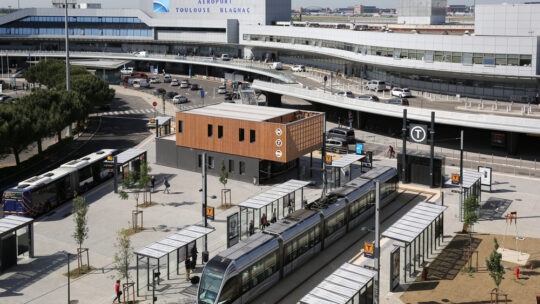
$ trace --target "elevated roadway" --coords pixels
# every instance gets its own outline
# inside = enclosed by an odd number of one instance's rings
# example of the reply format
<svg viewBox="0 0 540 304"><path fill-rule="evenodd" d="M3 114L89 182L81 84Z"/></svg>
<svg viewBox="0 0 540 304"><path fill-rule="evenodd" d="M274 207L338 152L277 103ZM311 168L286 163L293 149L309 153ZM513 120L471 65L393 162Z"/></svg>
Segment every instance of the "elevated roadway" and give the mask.
<svg viewBox="0 0 540 304"><path fill-rule="evenodd" d="M423 108L407 107L407 115L408 119L426 122L431 121L431 112L436 112L436 121L440 124L498 131L513 132L531 134L540 134L540 120L531 118L506 116L489 114L479 114L454 111L429 109ZM387 104L379 102L373 102L349 98L304 88L297 85L279 84L256 80L253 83L252 88L277 95L282 95L294 97L306 100L312 102L354 111L374 114L398 118L403 116L403 106Z"/></svg>
<svg viewBox="0 0 540 304"><path fill-rule="evenodd" d="M296 83L296 79L291 75L268 68L268 65L254 63L248 64L240 64L233 61L224 61L217 59L198 57L167 55L160 55L150 54L147 56L137 56L133 54L125 53L97 52L84 52L70 51L70 58L83 59L119 60L140 61L162 62L206 66L241 71L264 76L283 83ZM65 52L59 51L34 51L12 50L1 50L0 55L14 57L26 57L31 59L36 57L55 58L65 58Z"/></svg>

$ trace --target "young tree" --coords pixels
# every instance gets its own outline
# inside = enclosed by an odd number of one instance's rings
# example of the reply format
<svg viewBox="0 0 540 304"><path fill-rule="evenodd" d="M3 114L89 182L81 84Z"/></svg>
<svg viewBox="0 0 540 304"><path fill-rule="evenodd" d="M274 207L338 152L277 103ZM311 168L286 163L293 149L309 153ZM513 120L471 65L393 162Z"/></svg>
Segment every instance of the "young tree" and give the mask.
<svg viewBox="0 0 540 304"><path fill-rule="evenodd" d="M135 212L137 215L143 212L138 210L138 202L141 192L145 192L149 190L148 188L148 184L151 178L149 174L151 168L147 165L146 161L142 161L141 166L139 171L134 170L130 172L127 178L122 181L122 190L118 192L121 199L126 200L129 198L129 194L125 191L133 186L135 186L134 190L131 192L136 201ZM137 231L138 229L138 224L136 219L133 224L134 230Z"/></svg>
<svg viewBox="0 0 540 304"><path fill-rule="evenodd" d="M499 247L498 243L497 238L494 238L494 249L490 254L489 258L486 258L485 263L491 277L496 285L498 291L501 282L504 278L505 270L501 263L502 259L502 254L496 251Z"/></svg>
<svg viewBox="0 0 540 304"><path fill-rule="evenodd" d="M467 231L476 223L478 222L478 217L477 213L479 206L479 204L476 196L472 195L473 196L470 196L466 199L465 200L463 204L464 220L464 224L466 225Z"/></svg>
<svg viewBox="0 0 540 304"><path fill-rule="evenodd" d="M130 265L133 259L133 248L131 242L129 231L122 229L117 232L117 236L115 245L116 251L114 256L113 269L116 270L118 276L121 280L125 280L128 285L131 277L129 270ZM129 300L129 288L127 288L127 296Z"/></svg>
<svg viewBox="0 0 540 304"><path fill-rule="evenodd" d="M88 206L85 202L85 198L75 195L75 197L73 200L73 219L75 223L75 230L72 236L75 240L78 246L78 256L79 274L83 265L82 258L82 246L84 242L88 237L89 230L88 225ZM88 262L87 263L90 268L88 252L86 249Z"/></svg>
<svg viewBox="0 0 540 304"><path fill-rule="evenodd" d="M226 185L228 181L228 173L225 165L225 161L223 160L222 159L221 167L221 171L219 180L223 185L225 190Z"/></svg>
<svg viewBox="0 0 540 304"><path fill-rule="evenodd" d="M144 191L144 199L145 207L148 202L146 199L146 195L149 191L149 187L148 186L152 177L149 174L152 170L150 166L148 166L147 162L143 160L141 163L141 167L139 173L138 181L137 184L137 188ZM151 202L151 197L150 200Z"/></svg>

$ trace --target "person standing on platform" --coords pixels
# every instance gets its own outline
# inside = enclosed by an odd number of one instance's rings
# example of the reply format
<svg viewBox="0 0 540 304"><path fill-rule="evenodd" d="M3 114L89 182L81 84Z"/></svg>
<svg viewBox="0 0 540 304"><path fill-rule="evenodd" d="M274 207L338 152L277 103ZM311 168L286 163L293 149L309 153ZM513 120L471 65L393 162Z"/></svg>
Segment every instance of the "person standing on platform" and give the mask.
<svg viewBox="0 0 540 304"><path fill-rule="evenodd" d="M195 270L197 261L198 250L197 249L196 244L192 247L191 252L192 261L191 263L192 267L190 267L194 270Z"/></svg>
<svg viewBox="0 0 540 304"><path fill-rule="evenodd" d="M189 255L187 258L186 256L185 265L186 277L186 281L190 281L190 271L191 263Z"/></svg>
<svg viewBox="0 0 540 304"><path fill-rule="evenodd" d="M253 235L254 233L254 224L253 220L251 220L249 226L249 235Z"/></svg>

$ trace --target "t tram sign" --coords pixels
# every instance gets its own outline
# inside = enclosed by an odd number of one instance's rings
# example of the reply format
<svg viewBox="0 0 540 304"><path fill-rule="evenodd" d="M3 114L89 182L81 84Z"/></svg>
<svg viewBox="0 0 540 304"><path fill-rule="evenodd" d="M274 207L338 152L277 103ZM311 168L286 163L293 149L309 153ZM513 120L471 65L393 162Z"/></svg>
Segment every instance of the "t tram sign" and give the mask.
<svg viewBox="0 0 540 304"><path fill-rule="evenodd" d="M428 130L427 125L411 124L409 128L409 136L410 140L416 143L426 144L427 143L428 135Z"/></svg>

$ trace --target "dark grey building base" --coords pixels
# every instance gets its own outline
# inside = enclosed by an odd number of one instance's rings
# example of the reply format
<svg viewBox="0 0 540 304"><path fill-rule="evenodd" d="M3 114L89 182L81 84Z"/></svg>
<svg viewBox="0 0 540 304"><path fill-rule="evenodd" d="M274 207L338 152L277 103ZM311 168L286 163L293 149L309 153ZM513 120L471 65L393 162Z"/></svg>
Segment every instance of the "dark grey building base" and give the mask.
<svg viewBox="0 0 540 304"><path fill-rule="evenodd" d="M229 179L259 184L264 182L273 177L289 171L297 166L297 162L293 161L285 164L241 156L209 151L177 146L175 141L157 138L156 141L156 158L157 164L195 172L202 172L202 156L203 152L207 152L207 163L209 167L207 173L214 176L220 176L221 172L222 162L224 162L228 175Z"/></svg>

